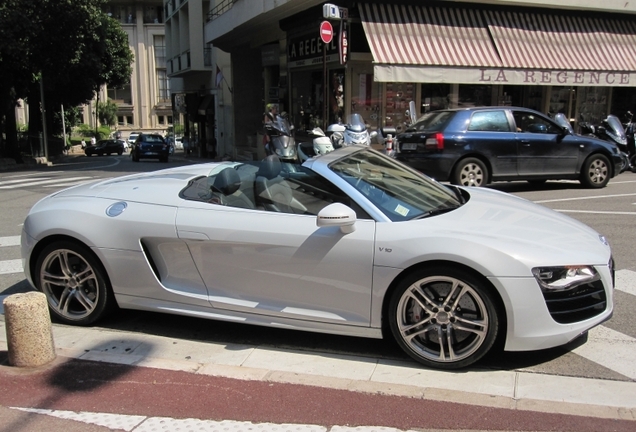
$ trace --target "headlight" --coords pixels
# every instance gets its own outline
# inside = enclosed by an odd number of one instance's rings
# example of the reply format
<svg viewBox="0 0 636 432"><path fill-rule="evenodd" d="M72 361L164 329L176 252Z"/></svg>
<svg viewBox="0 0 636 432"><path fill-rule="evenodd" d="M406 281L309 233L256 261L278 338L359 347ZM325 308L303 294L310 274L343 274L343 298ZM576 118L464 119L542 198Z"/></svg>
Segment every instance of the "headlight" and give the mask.
<svg viewBox="0 0 636 432"><path fill-rule="evenodd" d="M545 267L533 268L532 272L543 291L562 291L570 289L599 280L600 276L596 270L590 266L563 266L561 267Z"/></svg>

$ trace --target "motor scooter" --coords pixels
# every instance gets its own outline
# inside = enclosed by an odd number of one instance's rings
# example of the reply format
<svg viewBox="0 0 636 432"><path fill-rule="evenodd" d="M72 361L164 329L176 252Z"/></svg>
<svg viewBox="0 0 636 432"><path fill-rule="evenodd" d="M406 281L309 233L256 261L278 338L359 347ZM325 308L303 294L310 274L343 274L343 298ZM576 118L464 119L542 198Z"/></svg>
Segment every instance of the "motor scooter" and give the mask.
<svg viewBox="0 0 636 432"><path fill-rule="evenodd" d="M293 132L293 127L284 115L279 115L272 121L264 124L265 131L269 138L269 141L266 146L266 151L267 155L276 155L282 162L293 163L298 163L297 148Z"/></svg>
<svg viewBox="0 0 636 432"><path fill-rule="evenodd" d="M298 158L301 163L313 157L328 153L334 150L334 147L331 140L327 137L321 128L317 127L308 132L309 136L313 139L309 142L298 142Z"/></svg>
<svg viewBox="0 0 636 432"><path fill-rule="evenodd" d="M346 124L335 124L329 125L327 131L333 144L334 148L357 144L371 145L371 140L377 136L377 132L374 131L369 133L365 122L360 114L355 113L348 116Z"/></svg>

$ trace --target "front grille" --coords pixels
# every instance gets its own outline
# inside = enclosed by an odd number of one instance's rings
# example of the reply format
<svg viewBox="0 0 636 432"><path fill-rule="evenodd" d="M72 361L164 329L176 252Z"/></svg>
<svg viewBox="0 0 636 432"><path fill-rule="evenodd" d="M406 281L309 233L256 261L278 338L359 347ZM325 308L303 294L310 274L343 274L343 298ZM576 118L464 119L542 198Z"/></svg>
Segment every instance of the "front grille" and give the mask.
<svg viewBox="0 0 636 432"><path fill-rule="evenodd" d="M579 286L571 290L543 292L544 298L549 311L555 321L562 324L569 324L585 320L596 316L602 313L607 308L607 299L603 284L601 280L584 285Z"/></svg>

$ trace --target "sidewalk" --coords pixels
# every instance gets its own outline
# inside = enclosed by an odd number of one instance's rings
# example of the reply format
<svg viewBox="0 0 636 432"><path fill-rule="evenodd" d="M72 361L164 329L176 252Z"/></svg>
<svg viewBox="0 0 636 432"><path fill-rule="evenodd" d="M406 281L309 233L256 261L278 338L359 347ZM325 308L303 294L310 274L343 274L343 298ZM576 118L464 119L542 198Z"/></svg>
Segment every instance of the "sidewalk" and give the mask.
<svg viewBox="0 0 636 432"><path fill-rule="evenodd" d="M261 415L242 418L236 411L221 410L217 413L191 409L199 404L196 394L203 399L211 390L223 392L223 400L231 400L234 394L252 394L246 389L258 385L257 395L274 388L282 388L286 391L274 397L293 411L294 398L289 399L285 394L299 394L297 402L322 400L328 393L332 399L341 401L339 410L349 414L330 421L347 421L352 415L342 404L349 400L369 408L372 399L398 398L399 406L452 404L491 420L473 423L492 430L494 417L505 419L543 418L550 423L565 415L571 425L575 418L586 418L579 427L555 430L608 430L598 422L612 422L612 430L634 430L636 426L636 383L545 375L518 371L487 371L447 372L424 369L414 363L350 356L303 352L257 346L190 341L149 334L55 325L53 331L58 358L53 364L34 371L17 370L6 364L6 333L3 314L0 318L0 394L0 406L99 412L156 417L166 416L180 418L207 413L204 419L227 419L216 415L232 415L234 420L265 419L276 423L297 422L315 424L326 419L330 410L321 410L318 417L307 416L299 407L296 417L282 414L272 419L260 405L262 397L250 396L239 404L244 413L258 411ZM82 389L77 404L56 405L56 399L46 399L46 393L64 391L65 400L78 392L72 385L84 386L92 382L101 384L94 388ZM31 399L19 397L14 388L39 388ZM157 394L148 381L172 383ZM389 413L383 412L394 428L401 423ZM429 425L431 419L412 414L412 418ZM370 418L371 424L380 426L382 417ZM98 387L115 387L115 396ZM529 429L500 429L505 430L543 430L534 425ZM103 404L113 399L119 402L112 406ZM180 407L175 413L168 400ZM67 378L50 378L61 374ZM71 375L67 365L73 365ZM160 395L165 404L157 400ZM586 424L597 428L588 429Z"/></svg>

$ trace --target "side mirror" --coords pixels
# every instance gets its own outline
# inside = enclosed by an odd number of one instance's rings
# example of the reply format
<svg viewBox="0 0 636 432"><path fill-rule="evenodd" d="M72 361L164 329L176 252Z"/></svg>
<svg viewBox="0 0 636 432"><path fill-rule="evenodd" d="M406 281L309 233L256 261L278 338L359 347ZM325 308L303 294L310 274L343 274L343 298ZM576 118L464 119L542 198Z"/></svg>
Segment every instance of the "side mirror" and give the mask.
<svg viewBox="0 0 636 432"><path fill-rule="evenodd" d="M355 231L355 223L357 219L355 211L349 207L341 203L334 203L325 207L318 213L316 223L318 227L330 227L335 226L340 227L341 232L345 234L351 233Z"/></svg>

